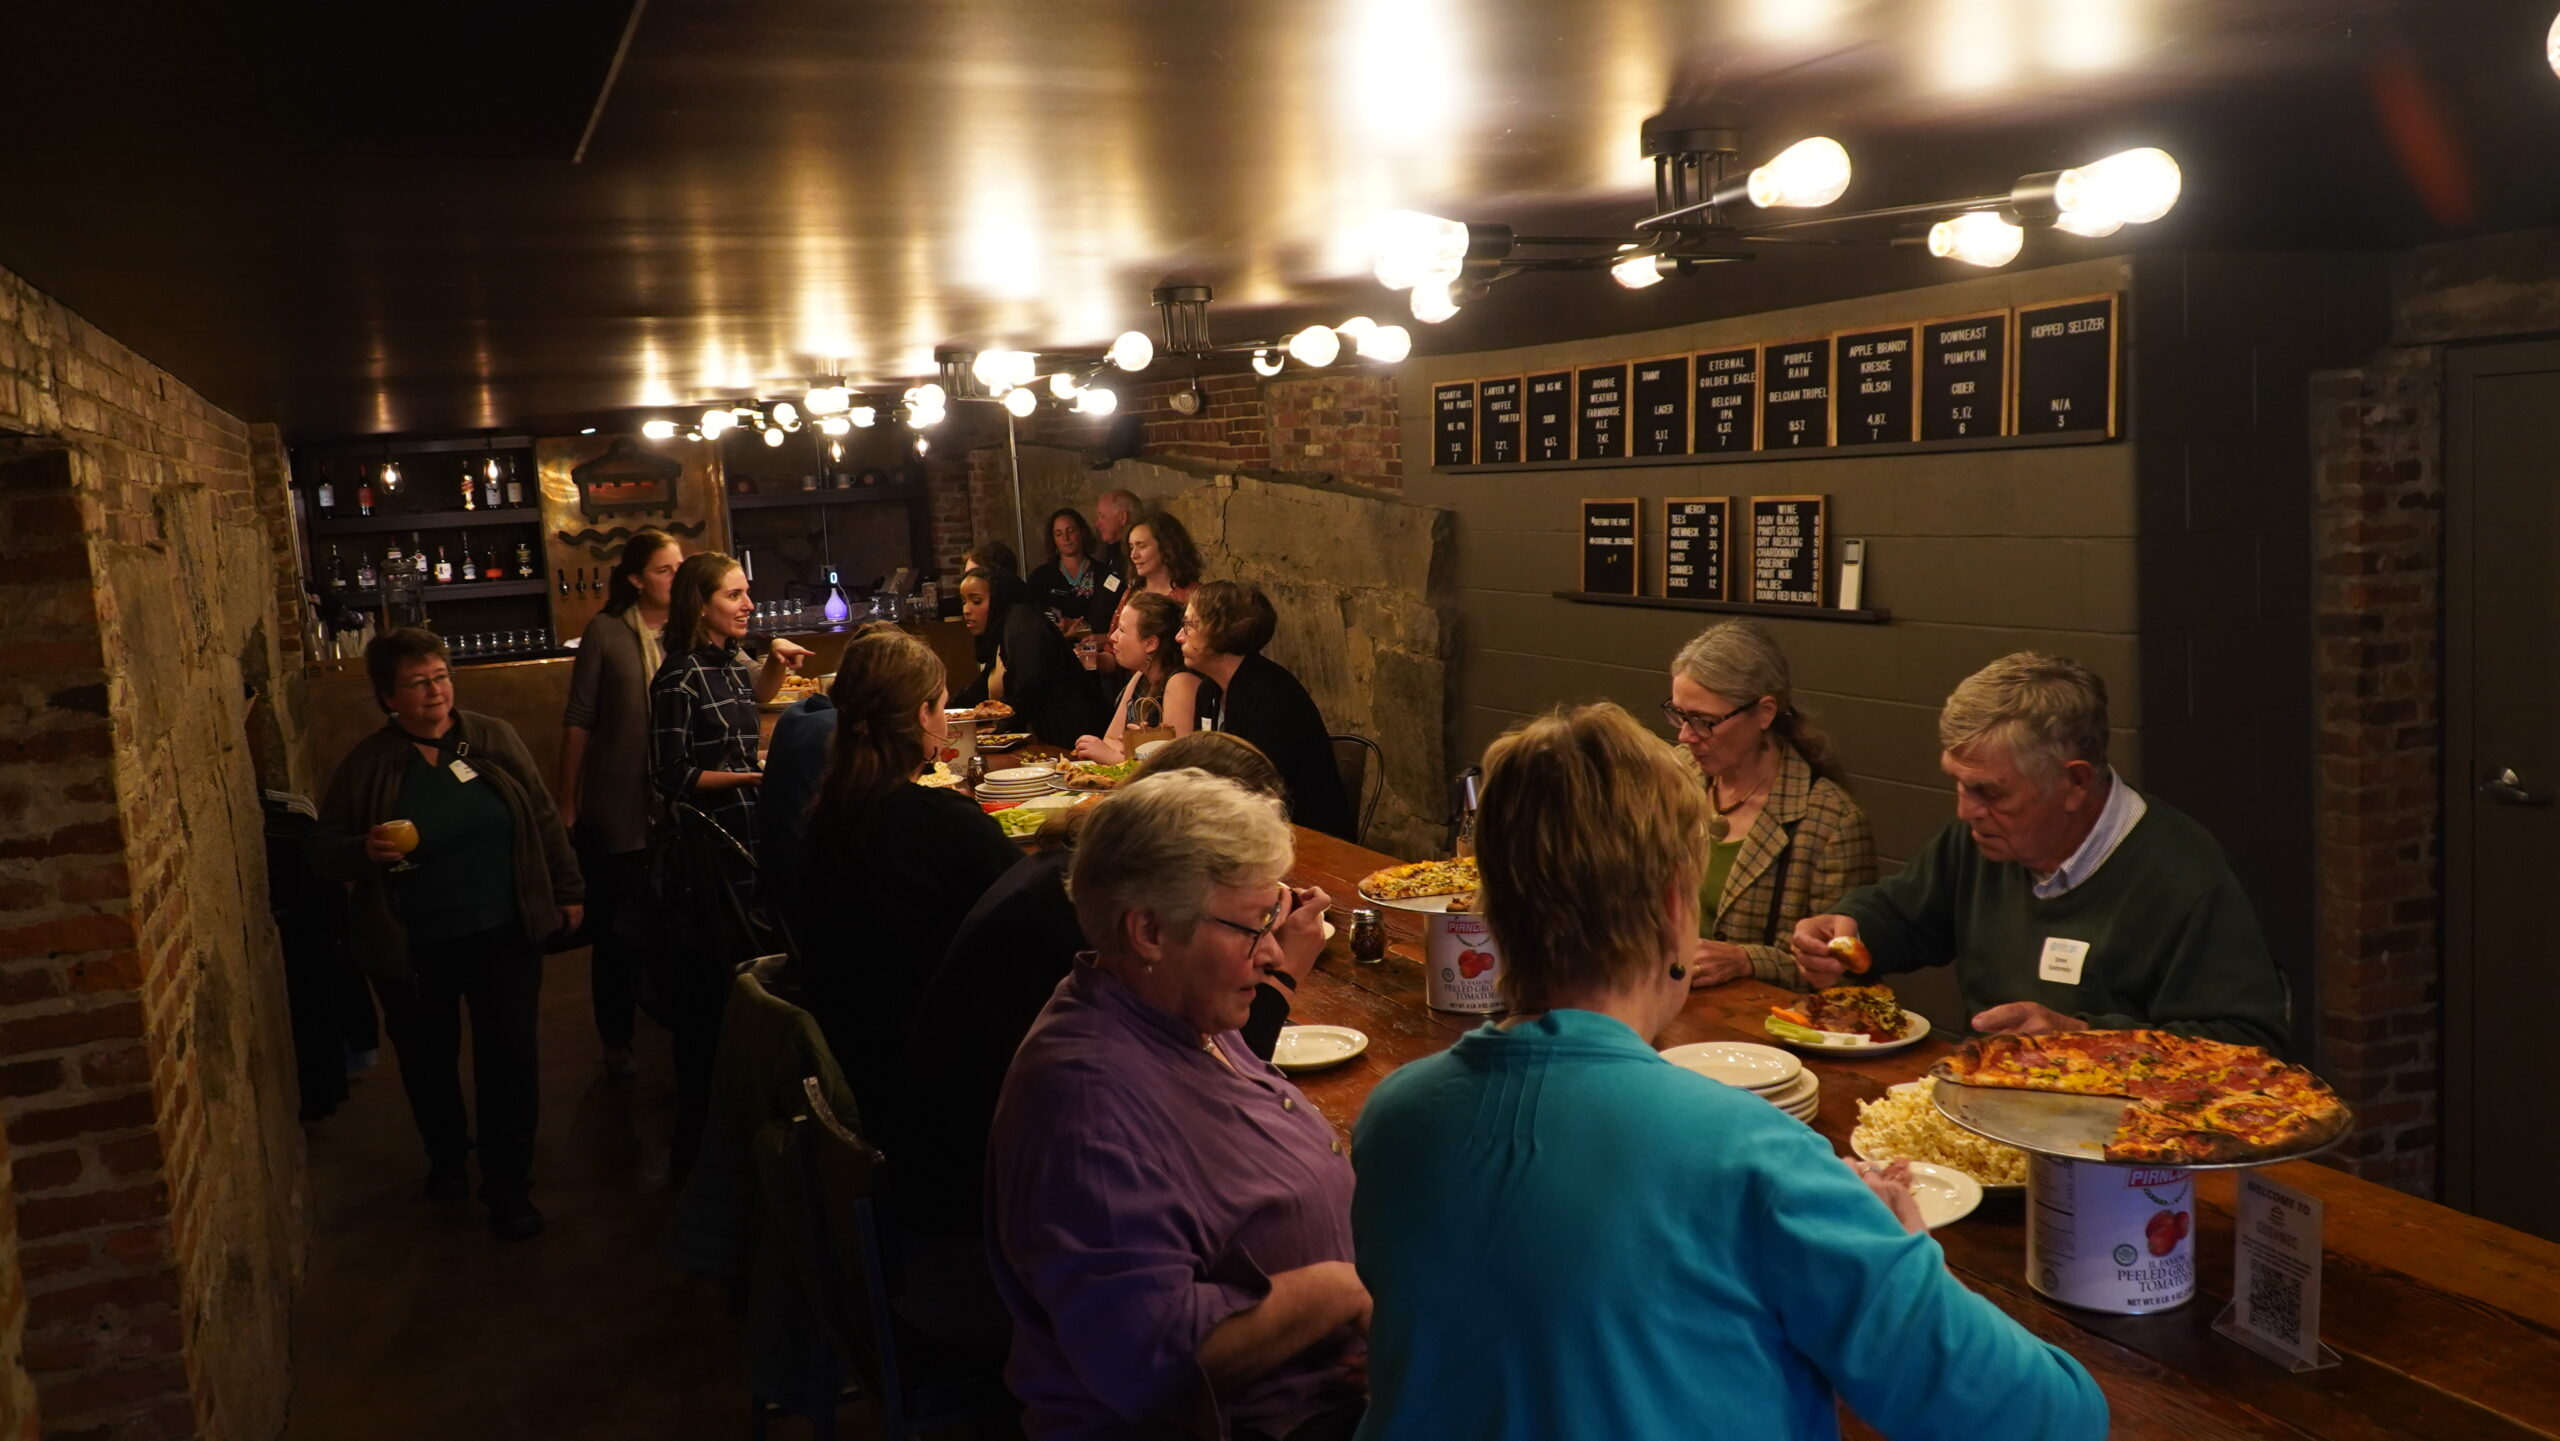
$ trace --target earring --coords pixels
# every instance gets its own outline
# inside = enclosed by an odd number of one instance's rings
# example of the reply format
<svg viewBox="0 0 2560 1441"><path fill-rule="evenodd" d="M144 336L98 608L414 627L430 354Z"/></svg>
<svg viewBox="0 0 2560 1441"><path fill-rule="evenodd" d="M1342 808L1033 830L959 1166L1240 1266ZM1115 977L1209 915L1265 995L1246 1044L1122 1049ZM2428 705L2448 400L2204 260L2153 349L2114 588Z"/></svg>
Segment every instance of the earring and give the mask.
<svg viewBox="0 0 2560 1441"><path fill-rule="evenodd" d="M1669 969L1669 977L1675 981L1685 981L1689 975L1687 967L1683 964L1675 962Z"/></svg>

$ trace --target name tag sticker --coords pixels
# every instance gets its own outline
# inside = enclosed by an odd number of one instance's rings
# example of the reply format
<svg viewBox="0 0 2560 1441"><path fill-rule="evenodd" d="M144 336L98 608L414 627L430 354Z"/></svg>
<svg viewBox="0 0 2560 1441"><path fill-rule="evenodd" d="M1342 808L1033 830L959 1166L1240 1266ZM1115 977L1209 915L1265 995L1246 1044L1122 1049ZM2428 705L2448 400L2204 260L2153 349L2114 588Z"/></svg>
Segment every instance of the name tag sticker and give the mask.
<svg viewBox="0 0 2560 1441"><path fill-rule="evenodd" d="M477 779L479 773L466 761L458 757L450 762L448 768L458 782L467 783Z"/></svg>
<svg viewBox="0 0 2560 1441"><path fill-rule="evenodd" d="M2039 965L2039 979L2069 985L2080 984L2084 962L2090 948L2089 942L2059 937L2048 937L2045 941Z"/></svg>
<svg viewBox="0 0 2560 1441"><path fill-rule="evenodd" d="M1108 574L1103 579L1103 583L1106 589L1117 592L1122 586L1121 578L1116 574Z"/></svg>

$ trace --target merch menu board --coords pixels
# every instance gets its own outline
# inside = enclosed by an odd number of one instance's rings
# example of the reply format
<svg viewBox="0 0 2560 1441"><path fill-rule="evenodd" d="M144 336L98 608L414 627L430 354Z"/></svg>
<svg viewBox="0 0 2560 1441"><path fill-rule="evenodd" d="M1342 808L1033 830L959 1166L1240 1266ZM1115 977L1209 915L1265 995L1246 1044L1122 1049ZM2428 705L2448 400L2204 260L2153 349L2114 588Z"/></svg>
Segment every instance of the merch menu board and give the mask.
<svg viewBox="0 0 2560 1441"><path fill-rule="evenodd" d="M1728 600L1729 497L1675 498L1665 500L1665 569L1663 595L1669 598L1720 601Z"/></svg>
<svg viewBox="0 0 2560 1441"><path fill-rule="evenodd" d="M1768 450L1821 447L1830 445L1831 390L1830 347L1825 339L1763 346L1760 448Z"/></svg>
<svg viewBox="0 0 2560 1441"><path fill-rule="evenodd" d="M1435 418L1434 463L1442 467L1471 465L1476 462L1475 430L1477 386L1472 382L1437 385L1433 391Z"/></svg>
<svg viewBox="0 0 2560 1441"><path fill-rule="evenodd" d="M1619 365L1581 369L1577 374L1577 423L1575 458L1584 460L1625 458L1628 454L1628 431L1626 408L1629 366Z"/></svg>
<svg viewBox="0 0 2560 1441"><path fill-rule="evenodd" d="M1920 387L1921 440L1952 440L1998 436L2007 433L2008 314L2004 311L1924 323L1921 329Z"/></svg>
<svg viewBox="0 0 2560 1441"><path fill-rule="evenodd" d="M1681 455L1689 451L1689 359L1684 355L1635 363L1632 399L1634 417L1632 454L1639 456Z"/></svg>
<svg viewBox="0 0 2560 1441"><path fill-rule="evenodd" d="M1842 446L1908 442L1914 437L1914 328L1907 325L1891 329L1844 333L1834 336L1834 369L1838 393L1836 443Z"/></svg>
<svg viewBox="0 0 2560 1441"><path fill-rule="evenodd" d="M2085 432L2116 433L2117 295L2109 294L2018 311L2018 359L2014 433L2021 435Z"/></svg>
<svg viewBox="0 0 2560 1441"><path fill-rule="evenodd" d="M1818 495L1752 496L1750 503L1752 573L1749 600L1760 604L1820 607L1826 604L1826 571L1825 562L1827 497Z"/></svg>
<svg viewBox="0 0 2560 1441"><path fill-rule="evenodd" d="M1483 464L1509 464L1522 460L1522 381L1517 378L1482 380L1478 388L1477 430L1478 461Z"/></svg>
<svg viewBox="0 0 2560 1441"><path fill-rule="evenodd" d="M1693 453L1743 452L1758 448L1757 365L1759 353L1755 347L1698 354L1694 359L1695 389L1695 433Z"/></svg>
<svg viewBox="0 0 2560 1441"><path fill-rule="evenodd" d="M1632 596L1640 593L1639 576L1641 501L1630 499L1587 499L1581 502L1583 543L1582 590L1589 593Z"/></svg>
<svg viewBox="0 0 2560 1441"><path fill-rule="evenodd" d="M1525 459L1532 461L1560 461L1572 458L1572 377L1568 371L1526 377L1527 406Z"/></svg>

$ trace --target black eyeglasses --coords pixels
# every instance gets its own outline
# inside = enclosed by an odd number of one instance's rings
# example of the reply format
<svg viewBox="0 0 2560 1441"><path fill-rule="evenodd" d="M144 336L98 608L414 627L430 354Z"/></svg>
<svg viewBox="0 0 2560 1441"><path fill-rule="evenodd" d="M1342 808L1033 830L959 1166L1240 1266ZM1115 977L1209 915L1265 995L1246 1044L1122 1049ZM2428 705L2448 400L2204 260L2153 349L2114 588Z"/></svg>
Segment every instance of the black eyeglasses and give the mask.
<svg viewBox="0 0 2560 1441"><path fill-rule="evenodd" d="M1675 731L1694 730L1702 739L1711 736L1716 727L1753 708L1749 706L1738 708L1716 716L1681 709L1668 699L1660 704L1661 712Z"/></svg>
<svg viewBox="0 0 2560 1441"><path fill-rule="evenodd" d="M1253 927L1212 914L1204 914L1204 918L1249 937L1251 949L1257 949L1264 938L1270 935L1283 918L1289 893L1284 883L1279 889L1279 896L1259 927Z"/></svg>

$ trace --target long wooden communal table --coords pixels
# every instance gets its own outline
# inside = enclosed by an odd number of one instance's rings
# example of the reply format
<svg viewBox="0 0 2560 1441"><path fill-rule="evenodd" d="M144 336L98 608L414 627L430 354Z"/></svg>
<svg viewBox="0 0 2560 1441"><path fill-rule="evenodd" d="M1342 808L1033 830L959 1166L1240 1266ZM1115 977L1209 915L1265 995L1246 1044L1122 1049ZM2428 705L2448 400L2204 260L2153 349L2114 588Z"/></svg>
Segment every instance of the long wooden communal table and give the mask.
<svg viewBox="0 0 2560 1441"><path fill-rule="evenodd" d="M2024 1209L2018 1200L1998 1200L1936 1234L1953 1273L2036 1333L2074 1353L2100 1382L2112 1405L2118 1438L2560 1438L2560 1247L2308 1162L2272 1167L2274 1177L2326 1203L2322 1338L2345 1358L2340 1367L2293 1376L2210 1329L2231 1293L2234 1172L2199 1173L2198 1298L2172 1313L2116 1318L2057 1307L2033 1293L2024 1279ZM1347 1065L1297 1078L1306 1095L1347 1135L1374 1084L1402 1063L1440 1051L1483 1018L1441 1014L1425 1007L1416 919L1388 911L1391 957L1377 966L1353 962L1340 935L1297 994L1294 1020L1354 1026L1370 1037L1370 1049ZM1822 1080L1816 1127L1843 1155L1859 1102L1921 1073L1950 1047L1937 1039L1869 1060L1805 1059ZM1659 1045L1718 1039L1767 1040L1758 1023L1780 991L1753 981L1698 991ZM1294 881L1321 885L1342 906L1356 905L1356 881L1393 858L1301 828ZM1874 1435L1850 1418L1850 1435Z"/></svg>

